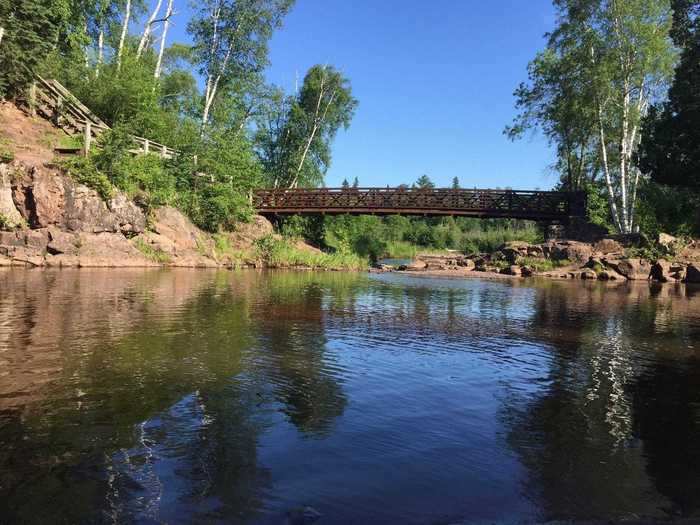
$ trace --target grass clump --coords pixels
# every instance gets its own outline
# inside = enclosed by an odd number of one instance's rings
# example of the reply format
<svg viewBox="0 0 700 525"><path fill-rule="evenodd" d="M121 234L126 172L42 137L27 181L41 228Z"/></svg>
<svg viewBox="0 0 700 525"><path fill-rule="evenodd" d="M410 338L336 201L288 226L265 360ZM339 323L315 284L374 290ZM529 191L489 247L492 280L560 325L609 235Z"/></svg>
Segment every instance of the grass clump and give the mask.
<svg viewBox="0 0 700 525"><path fill-rule="evenodd" d="M15 157L14 153L10 147L5 139L0 139L0 163L8 163L13 161Z"/></svg>
<svg viewBox="0 0 700 525"><path fill-rule="evenodd" d="M554 270L558 268L569 266L572 262L567 259L555 260L546 258L528 257L518 257L517 263L521 266L527 266L538 272L545 272Z"/></svg>
<svg viewBox="0 0 700 525"><path fill-rule="evenodd" d="M135 241L135 245L140 252L148 259L154 262L162 264L168 263L171 260L168 254L166 254L163 250L154 247L146 242L141 238L137 238Z"/></svg>
<svg viewBox="0 0 700 525"><path fill-rule="evenodd" d="M255 256L271 267L305 267L315 269L340 270L362 270L368 267L368 259L354 253L346 252L325 253L301 249L288 240L269 235L256 241L255 250Z"/></svg>

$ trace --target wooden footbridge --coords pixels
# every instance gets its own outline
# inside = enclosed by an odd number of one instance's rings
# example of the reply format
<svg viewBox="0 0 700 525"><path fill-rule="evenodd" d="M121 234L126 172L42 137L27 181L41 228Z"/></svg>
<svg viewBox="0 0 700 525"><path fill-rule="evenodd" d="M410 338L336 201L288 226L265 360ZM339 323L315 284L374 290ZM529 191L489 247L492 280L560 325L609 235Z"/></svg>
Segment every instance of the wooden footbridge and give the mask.
<svg viewBox="0 0 700 525"><path fill-rule="evenodd" d="M448 215L487 218L514 218L541 221L559 221L566 222L572 217L586 217L586 197L584 192L532 191L481 189L412 189L400 187L396 188L347 188L263 189L253 192L253 204L259 214L266 215L312 214L350 214L443 216Z"/></svg>

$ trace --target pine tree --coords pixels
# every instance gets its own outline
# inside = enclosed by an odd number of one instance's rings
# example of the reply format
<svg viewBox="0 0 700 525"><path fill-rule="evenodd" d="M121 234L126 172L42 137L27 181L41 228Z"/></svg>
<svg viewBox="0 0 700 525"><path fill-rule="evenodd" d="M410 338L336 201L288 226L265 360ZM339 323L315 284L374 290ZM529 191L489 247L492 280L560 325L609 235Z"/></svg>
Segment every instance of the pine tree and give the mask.
<svg viewBox="0 0 700 525"><path fill-rule="evenodd" d="M435 185L428 176L429 175L424 174L417 180L415 184L418 188L423 189L431 189L435 187Z"/></svg>
<svg viewBox="0 0 700 525"><path fill-rule="evenodd" d="M343 179L342 184L342 188L345 189L349 188L349 181L348 183L347 179Z"/></svg>
<svg viewBox="0 0 700 525"><path fill-rule="evenodd" d="M68 22L69 14L52 0L0 0L0 24L4 29L2 41L0 45L0 96L20 94L35 75L37 67L56 46L65 44L64 39L59 38L62 30Z"/></svg>
<svg viewBox="0 0 700 525"><path fill-rule="evenodd" d="M357 177L355 177L353 183L353 188L358 188L359 186L359 182Z"/></svg>
<svg viewBox="0 0 700 525"><path fill-rule="evenodd" d="M458 177L455 176L452 181L452 189L460 189L460 185Z"/></svg>

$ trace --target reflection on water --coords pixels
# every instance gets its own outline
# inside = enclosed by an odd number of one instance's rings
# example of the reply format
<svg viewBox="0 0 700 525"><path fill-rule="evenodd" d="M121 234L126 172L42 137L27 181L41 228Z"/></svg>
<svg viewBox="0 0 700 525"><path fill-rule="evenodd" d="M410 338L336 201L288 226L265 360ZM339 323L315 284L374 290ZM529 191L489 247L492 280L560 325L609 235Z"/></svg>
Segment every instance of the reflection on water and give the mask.
<svg viewBox="0 0 700 525"><path fill-rule="evenodd" d="M379 275L133 270L2 271L0 280L0 522L139 523L282 523L286 512L309 504L322 513L321 523L449 523L650 518L700 518L700 292L680 286L607 286L595 283L415 279L394 274Z"/></svg>

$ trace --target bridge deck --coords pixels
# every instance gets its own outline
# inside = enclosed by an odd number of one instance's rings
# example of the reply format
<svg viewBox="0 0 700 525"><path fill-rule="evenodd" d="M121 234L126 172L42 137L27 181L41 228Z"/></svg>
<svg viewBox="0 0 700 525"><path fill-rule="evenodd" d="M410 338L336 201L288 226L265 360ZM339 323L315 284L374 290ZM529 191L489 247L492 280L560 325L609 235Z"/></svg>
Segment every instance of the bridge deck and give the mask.
<svg viewBox="0 0 700 525"><path fill-rule="evenodd" d="M392 214L436 216L447 215L493 218L504 217L537 220L566 220L571 216L585 216L585 194L581 192L530 191L477 189L419 189L397 188L302 188L296 189L268 189L256 190L252 202L259 213L265 215L288 214L366 214L387 215Z"/></svg>

